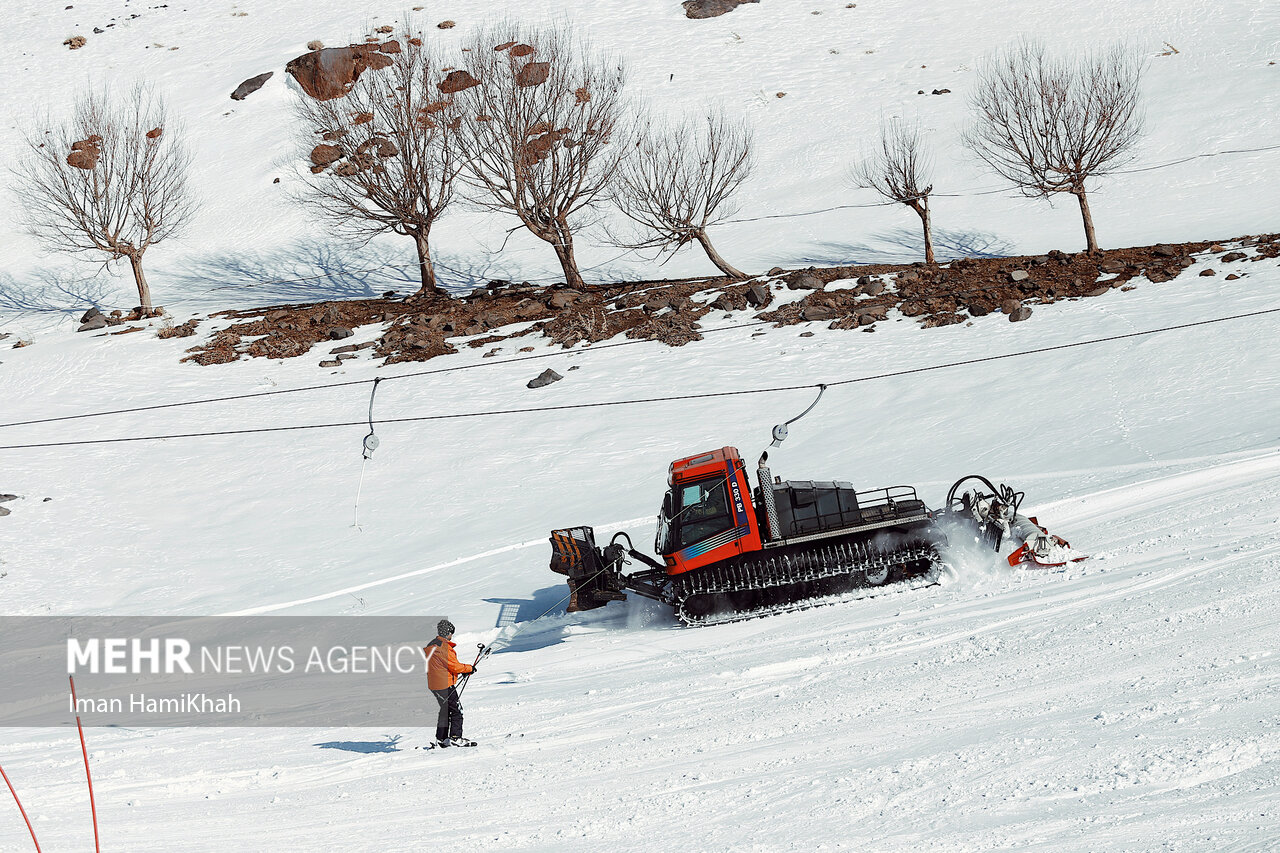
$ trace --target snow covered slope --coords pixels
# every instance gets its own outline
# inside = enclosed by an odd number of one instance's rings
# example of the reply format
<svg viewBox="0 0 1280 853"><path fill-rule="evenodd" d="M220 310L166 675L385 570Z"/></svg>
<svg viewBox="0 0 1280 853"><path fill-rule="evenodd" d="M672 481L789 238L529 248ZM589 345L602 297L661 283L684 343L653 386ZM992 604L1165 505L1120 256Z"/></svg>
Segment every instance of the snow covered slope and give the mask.
<svg viewBox="0 0 1280 853"><path fill-rule="evenodd" d="M1027 490L1027 509L1094 557L1061 572L1018 571L969 557L945 586L714 628L683 630L658 606L636 600L579 616L556 612L567 589L547 568L549 529L575 523L649 536L671 459L726 443L755 454L773 426L809 405L809 392L378 426L383 444L367 467L354 527L363 427L0 452L0 490L21 495L0 523L0 608L4 613L191 614L238 612L450 615L464 644L493 638L503 604L516 604L522 629L466 691L467 729L480 749L424 754L435 710L424 695L422 730L89 730L105 849L314 851L691 849L696 850L1266 850L1280 835L1280 672L1275 653L1280 531L1280 371L1275 313L1230 322L833 389L772 457L781 476L916 485L933 505L957 477L977 471ZM981 53L1024 31L1070 46L1121 36L1160 56L1152 58L1146 164L1214 150L1276 144L1278 12L1269 4L1082 3L952 4L927 28L919 4L760 2L711 21L685 21L676 3L548 2L633 58L638 85L674 109L716 100L756 116L763 162L742 216L858 202L835 178L881 111L919 110L941 139L939 188L991 187L954 148L969 71ZM52 11L44 4L16 4L9 46L19 81L2 95L6 115L21 115L32 91L60 99L92 71L121 82L134 72L161 79L200 141L206 219L189 242L154 250L156 300L180 314L305 296L282 288L215 290L253 270L270 279L314 273L307 258L331 244L281 202L283 66L312 37L339 44L398 14L399 5L256 3L149 8L103 0ZM1274 309L1280 276L1275 260L1230 266L1206 256L1175 281L1037 309L1018 325L996 315L933 331L890 320L872 334L791 328L719 332L680 350L649 342L611 349L537 350L527 364L467 351L427 366L476 368L381 384L379 419L813 383L876 374ZM33 338L34 346L0 350L0 423L405 373L362 358L321 374L310 358L198 367L178 363L189 340L71 335L63 313L5 309L0 328ZM1094 205L1103 244L1146 243L1276 230L1277 151L1202 160L1111 180ZM0 431L1 445L362 420L368 385ZM872 209L724 228L725 252L751 267L902 257L914 223L897 210ZM0 756L47 850L87 849L91 829L74 731L0 731ZM997 251L1079 248L1076 213L994 195L938 201L938 227ZM438 238L455 267L533 279L552 268L537 245L488 258L505 224L458 215ZM20 295L43 278L4 207L0 291ZM426 21L458 20L441 40L516 3L449 2L428 6ZM29 844L15 808L0 797L0 851ZM274 68L277 77L240 105L226 96L241 79ZM409 258L393 240L349 261ZM547 366L566 379L536 392L523 384ZM315 295L362 292L352 276ZM69 53L58 42L81 30L88 47ZM674 272L706 271L697 257L679 257ZM650 271L632 257L606 269Z"/></svg>

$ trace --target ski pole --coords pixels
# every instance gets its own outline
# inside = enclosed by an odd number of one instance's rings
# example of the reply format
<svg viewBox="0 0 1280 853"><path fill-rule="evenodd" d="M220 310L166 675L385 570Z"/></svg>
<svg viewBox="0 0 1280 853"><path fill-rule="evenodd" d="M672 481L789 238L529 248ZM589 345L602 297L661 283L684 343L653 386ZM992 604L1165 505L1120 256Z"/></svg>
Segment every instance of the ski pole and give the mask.
<svg viewBox="0 0 1280 853"><path fill-rule="evenodd" d="M475 666L485 657L490 653L491 647L481 643L476 645L479 650L475 660L472 665L474 671ZM463 676L461 684L458 689L458 695L460 696L469 682L469 678L472 673L468 673Z"/></svg>

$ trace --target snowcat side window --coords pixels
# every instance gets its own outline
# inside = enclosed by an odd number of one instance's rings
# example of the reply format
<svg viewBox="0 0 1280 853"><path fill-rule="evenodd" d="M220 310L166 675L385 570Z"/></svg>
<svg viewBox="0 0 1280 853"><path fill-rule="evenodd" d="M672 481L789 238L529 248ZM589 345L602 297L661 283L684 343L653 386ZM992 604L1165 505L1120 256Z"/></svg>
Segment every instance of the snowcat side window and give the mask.
<svg viewBox="0 0 1280 853"><path fill-rule="evenodd" d="M727 484L723 476L680 486L676 493L678 500L677 514L678 520L677 548L682 548L696 543L733 528L734 524L729 505Z"/></svg>

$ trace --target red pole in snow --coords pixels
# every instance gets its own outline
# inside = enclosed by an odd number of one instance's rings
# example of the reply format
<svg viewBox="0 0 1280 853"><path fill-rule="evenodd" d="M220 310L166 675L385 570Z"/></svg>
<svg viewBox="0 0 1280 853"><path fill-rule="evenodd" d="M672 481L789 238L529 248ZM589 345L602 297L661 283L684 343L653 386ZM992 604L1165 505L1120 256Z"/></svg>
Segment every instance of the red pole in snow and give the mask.
<svg viewBox="0 0 1280 853"><path fill-rule="evenodd" d="M2 767L0 767L0 774L4 779L10 790L31 835L37 853L41 853L39 844L33 829L24 809L12 784L7 776L4 772Z"/></svg>
<svg viewBox="0 0 1280 853"><path fill-rule="evenodd" d="M83 754L90 799L95 841L95 853L100 853L99 833L96 816L96 809L86 744L81 723L80 717L77 713L76 720ZM77 704L73 677L69 676L74 709Z"/></svg>

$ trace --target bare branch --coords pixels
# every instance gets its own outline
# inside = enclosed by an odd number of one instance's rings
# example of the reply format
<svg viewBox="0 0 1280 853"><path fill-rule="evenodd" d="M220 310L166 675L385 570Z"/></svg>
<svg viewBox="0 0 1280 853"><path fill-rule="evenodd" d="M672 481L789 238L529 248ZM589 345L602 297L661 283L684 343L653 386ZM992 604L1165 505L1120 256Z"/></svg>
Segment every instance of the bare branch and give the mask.
<svg viewBox="0 0 1280 853"><path fill-rule="evenodd" d="M623 214L641 227L641 236L612 238L618 245L634 248L655 248L672 253L690 242L698 241L716 266L731 277L748 277L727 263L712 246L705 230L732 216L737 211L729 201L754 168L753 131L745 122L734 122L721 113L713 113L698 121L686 121L673 126L649 120L638 122L639 130L619 179L618 203Z"/></svg>
<svg viewBox="0 0 1280 853"><path fill-rule="evenodd" d="M1139 88L1145 65L1133 52L1117 46L1074 62L1050 57L1041 43L1026 41L989 59L980 71L971 102L976 121L964 135L964 143L990 168L1029 197L1047 197L1060 192L1074 194L1080 203L1089 251L1098 250L1086 196L1085 180L1110 173L1122 165L1144 130Z"/></svg>
<svg viewBox="0 0 1280 853"><path fill-rule="evenodd" d="M413 237L418 253L423 292L438 292L429 250L429 230L452 202L459 161L451 140L457 124L457 105L437 88L444 75L422 39L407 28L394 39L401 51L390 54L390 66L365 72L346 96L320 102L300 92L293 103L298 127L299 153L314 175L297 198L344 233L364 241L384 232Z"/></svg>
<svg viewBox="0 0 1280 853"><path fill-rule="evenodd" d="M28 231L52 250L73 254L105 252L108 261L125 258L131 263L142 309L152 309L150 291L142 270L142 257L149 247L184 230L197 208L186 182L192 160L181 125L170 116L164 100L149 86L137 85L124 97L114 97L110 91L91 91L78 97L70 119L57 121L46 113L24 137L27 150L12 168L15 193L25 211Z"/></svg>
<svg viewBox="0 0 1280 853"><path fill-rule="evenodd" d="M583 284L573 253L573 234L585 226L598 206L611 197L625 150L614 140L624 138L626 68L620 59L599 53L562 23L548 27L534 27L508 21L481 30L472 40L464 62L478 83L455 94L463 118L456 139L464 164L463 180L476 192L469 200L483 208L514 214L529 231L554 247L567 281L572 287Z"/></svg>
<svg viewBox="0 0 1280 853"><path fill-rule="evenodd" d="M932 241L929 201L933 188L931 180L932 158L924 147L918 122L909 124L897 120L887 121L881 123L878 149L865 158L851 170L851 177L857 186L874 190L887 199L911 207L921 219L924 233L926 263L935 263Z"/></svg>

